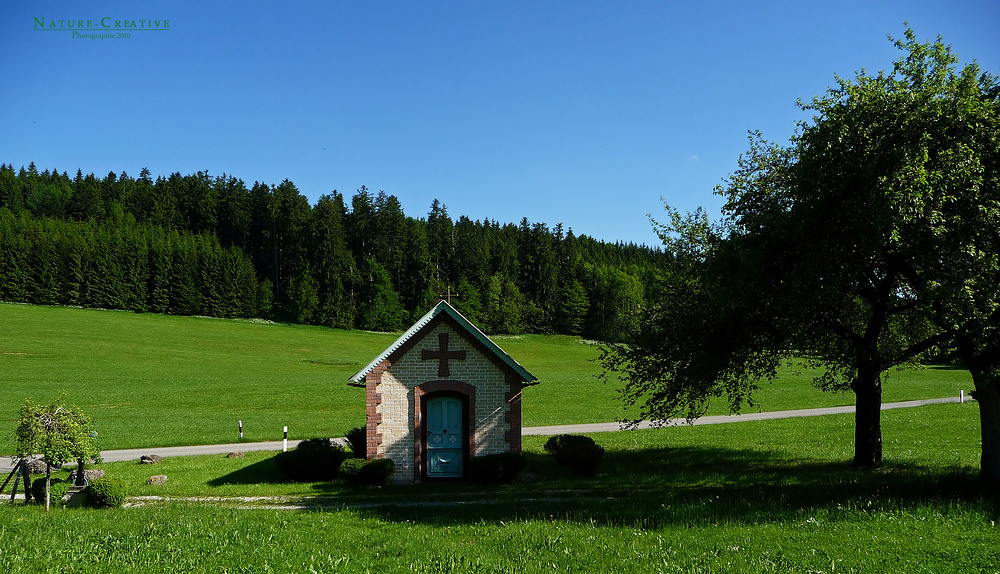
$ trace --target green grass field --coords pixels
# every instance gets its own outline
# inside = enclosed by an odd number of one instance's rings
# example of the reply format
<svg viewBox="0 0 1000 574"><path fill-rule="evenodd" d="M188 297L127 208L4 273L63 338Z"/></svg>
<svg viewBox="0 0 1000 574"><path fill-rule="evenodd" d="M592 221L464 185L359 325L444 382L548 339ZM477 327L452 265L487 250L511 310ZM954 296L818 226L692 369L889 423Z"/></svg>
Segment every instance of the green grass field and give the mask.
<svg viewBox="0 0 1000 574"><path fill-rule="evenodd" d="M65 390L68 401L93 417L103 449L237 442L237 420L243 420L246 441L278 440L287 424L291 438L342 436L347 429L364 424L364 390L346 386L348 378L395 340L396 335L300 326L56 307L0 304L0 375L4 392L0 394L0 420L13 421L25 398L48 403ZM615 421L624 416L615 385L598 381L597 347L575 337L530 335L497 338L497 343L541 381L522 395L525 426ZM777 382L762 387L756 411L853 404L853 394L822 393L809 385L810 373L787 368ZM892 375L885 383L884 401L957 396L960 389L972 387L967 371L931 368ZM13 449L12 424L9 432L0 429L0 455ZM729 406L717 399L708 414L726 414Z"/></svg>
<svg viewBox="0 0 1000 574"><path fill-rule="evenodd" d="M0 560L5 572L334 572L515 573L554 572L936 572L1000 572L1000 503L978 482L979 408L974 402L885 411L882 417L886 466L873 472L851 470L853 416L843 415L593 434L608 453L602 472L588 479L574 476L543 452L544 436L523 438L532 480L501 487L445 484L353 491L338 483L291 484L275 469L272 452L249 453L242 460L215 456L173 458L154 468L130 462L102 464L107 473L125 480L134 496L172 496L175 501L114 510L57 507L46 516L38 505L0 504ZM392 335L205 319L0 304L0 368L4 382L0 416L11 423L25 395L44 402L61 392L95 418L105 448L233 441L236 419L244 419L248 440L276 439L283 424L301 436L334 436L363 421L362 392L344 385L347 378L394 339ZM525 392L524 412L527 425L615 420L621 414L613 387L597 382L596 348L572 337L502 337L497 342L543 382ZM967 372L940 367L892 375L885 383L885 401L955 395L971 386ZM851 395L824 394L808 386L809 375L789 369L757 396L761 411L852 403ZM150 474L167 474L170 481L158 487L143 484ZM305 512L277 508L293 502L311 505ZM711 413L726 412L725 405L715 404ZM233 497L266 497L252 502ZM177 499L213 497L214 501Z"/></svg>
<svg viewBox="0 0 1000 574"><path fill-rule="evenodd" d="M170 502L108 511L57 508L45 516L39 506L0 505L0 558L10 572L526 572L931 572L940 573L997 572L1000 566L997 500L982 494L976 478L978 409L974 403L940 405L884 412L887 465L878 471L862 472L848 468L853 418L844 415L592 435L609 453L602 472L594 478L575 478L542 452L543 437L526 437L525 447L535 480L498 488L441 485L350 491L335 483L289 484L274 471L270 453L255 453L242 460L211 456L167 460L154 471L172 476L161 488L141 485L152 469L133 463L106 463L106 471L127 480L135 495L190 496L282 496L272 504L301 500L326 506L299 512L266 507L270 502Z"/></svg>

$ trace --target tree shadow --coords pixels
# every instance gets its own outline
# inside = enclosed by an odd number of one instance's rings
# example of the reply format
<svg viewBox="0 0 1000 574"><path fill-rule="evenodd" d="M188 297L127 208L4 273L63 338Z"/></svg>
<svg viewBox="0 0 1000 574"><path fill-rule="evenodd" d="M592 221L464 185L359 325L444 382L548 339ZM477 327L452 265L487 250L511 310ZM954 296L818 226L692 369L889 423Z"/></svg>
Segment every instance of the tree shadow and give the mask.
<svg viewBox="0 0 1000 574"><path fill-rule="evenodd" d="M547 455L528 455L529 469L539 477L530 483L480 489L455 484L450 491L436 487L432 492L421 486L395 488L358 511L383 520L448 525L521 520L555 520L623 527L657 528L669 525L759 524L801 521L818 514L828 519L865 512L906 510L920 506L960 503L979 506L995 520L1000 514L999 501L981 486L977 469L928 467L893 462L877 470L854 470L847 463L787 458L768 451L683 447L609 452L601 473L595 477L576 477L567 469L555 465Z"/></svg>
<svg viewBox="0 0 1000 574"><path fill-rule="evenodd" d="M292 482L277 466L275 462L275 457L269 457L258 462L246 466L220 477L209 480L207 484L214 487L229 485L285 484Z"/></svg>
<svg viewBox="0 0 1000 574"><path fill-rule="evenodd" d="M958 365L952 365L943 364L939 365L929 365L924 367L930 370L942 370L951 371L955 370L960 371L968 370L969 368Z"/></svg>

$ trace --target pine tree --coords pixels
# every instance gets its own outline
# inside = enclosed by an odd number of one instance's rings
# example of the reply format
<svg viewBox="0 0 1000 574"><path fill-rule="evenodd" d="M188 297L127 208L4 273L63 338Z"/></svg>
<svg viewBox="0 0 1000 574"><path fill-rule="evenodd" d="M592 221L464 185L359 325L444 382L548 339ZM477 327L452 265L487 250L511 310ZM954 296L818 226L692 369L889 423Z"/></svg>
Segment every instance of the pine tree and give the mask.
<svg viewBox="0 0 1000 574"><path fill-rule="evenodd" d="M574 278L560 288L559 302L557 311L556 328L559 333L571 335L579 335L583 332L589 307L589 301L583 284Z"/></svg>
<svg viewBox="0 0 1000 574"><path fill-rule="evenodd" d="M0 296L3 300L17 302L29 302L30 263L32 245L26 237L26 220L24 216L17 218L9 211L4 208L0 210Z"/></svg>
<svg viewBox="0 0 1000 574"><path fill-rule="evenodd" d="M12 166L4 165L0 165L0 208L7 208L13 213L18 213L24 209L22 186L20 179L16 175Z"/></svg>
<svg viewBox="0 0 1000 574"><path fill-rule="evenodd" d="M289 313L295 306L289 293L293 280L301 276L308 266L309 227L311 210L307 199L301 195L293 183L287 179L273 189L272 205L275 258L276 298L280 308Z"/></svg>
<svg viewBox="0 0 1000 574"><path fill-rule="evenodd" d="M87 244L85 237L80 232L79 226L67 224L58 241L57 248L61 264L61 298L64 303L70 305L81 305L83 301L83 295L86 289L87 272L92 256L91 246Z"/></svg>
<svg viewBox="0 0 1000 574"><path fill-rule="evenodd" d="M149 247L146 236L140 228L133 223L122 228L123 232L122 274L123 308L138 312L144 312L148 310Z"/></svg>
<svg viewBox="0 0 1000 574"><path fill-rule="evenodd" d="M362 271L361 302L357 326L361 329L372 331L393 331L401 329L404 312L397 294L392 288L391 281L385 269L371 257L365 261Z"/></svg>
<svg viewBox="0 0 1000 574"><path fill-rule="evenodd" d="M306 268L291 281L288 302L290 319L296 323L303 324L313 324L319 318L318 311L320 304L320 300L318 292L318 284L313 278L310 270Z"/></svg>
<svg viewBox="0 0 1000 574"><path fill-rule="evenodd" d="M354 307L351 296L353 285L356 280L356 273L354 260L347 246L343 222L346 211L342 194L335 192L331 195L323 195L313 209L312 234L312 259L313 277L318 284L318 295L319 302L317 323L339 328L350 329L354 323Z"/></svg>
<svg viewBox="0 0 1000 574"><path fill-rule="evenodd" d="M407 247L405 243L406 223L406 218L398 198L380 191L374 202L375 215L374 222L374 233L372 238L374 257L389 273L394 290L398 292L402 289L404 266L404 253Z"/></svg>
<svg viewBox="0 0 1000 574"><path fill-rule="evenodd" d="M434 269L429 250L426 228L423 222L408 218L405 234L405 243L407 247L404 253L403 268L403 280L400 289L400 295L404 308L410 312L410 319L415 320L428 310L437 301L436 296L440 295L440 291L431 294L432 299L424 298L425 292L431 290L431 285Z"/></svg>
<svg viewBox="0 0 1000 574"><path fill-rule="evenodd" d="M192 236L188 235L181 235L175 248L171 271L171 282L170 313L178 315L195 315L200 314L201 303L198 288L198 251Z"/></svg>
<svg viewBox="0 0 1000 574"><path fill-rule="evenodd" d="M147 290L149 297L148 310L158 313L168 313L171 309L171 304L173 261L173 247L177 236L176 232L172 232L168 235L161 227L150 227L149 232L149 249L148 253L149 261L148 267L149 271L148 286Z"/></svg>
<svg viewBox="0 0 1000 574"><path fill-rule="evenodd" d="M463 277L459 282L456 288L455 298L452 301L452 305L464 316L474 324L480 324L482 320L482 296L478 288L473 285L470 281Z"/></svg>
<svg viewBox="0 0 1000 574"><path fill-rule="evenodd" d="M218 225L217 234L223 246L236 245L244 249L249 250L251 219L250 195L243 181L224 174L215 179L214 185L218 194Z"/></svg>
<svg viewBox="0 0 1000 574"><path fill-rule="evenodd" d="M50 220L45 222L35 221L31 231L27 237L32 246L32 256L29 264L30 268L30 288L29 300L35 304L52 305L59 303L60 298L59 277L59 260L54 240L56 223Z"/></svg>
<svg viewBox="0 0 1000 574"><path fill-rule="evenodd" d="M99 221L105 218L105 203L102 195L103 187L100 181L92 174L82 177L79 171L74 187L72 196L67 206L67 215L79 221L85 221L91 219Z"/></svg>
<svg viewBox="0 0 1000 574"><path fill-rule="evenodd" d="M434 198L427 220L427 232L429 252L434 271L434 278L447 285L451 279L451 264L454 253L455 240L453 232L455 227L448 214L446 206Z"/></svg>

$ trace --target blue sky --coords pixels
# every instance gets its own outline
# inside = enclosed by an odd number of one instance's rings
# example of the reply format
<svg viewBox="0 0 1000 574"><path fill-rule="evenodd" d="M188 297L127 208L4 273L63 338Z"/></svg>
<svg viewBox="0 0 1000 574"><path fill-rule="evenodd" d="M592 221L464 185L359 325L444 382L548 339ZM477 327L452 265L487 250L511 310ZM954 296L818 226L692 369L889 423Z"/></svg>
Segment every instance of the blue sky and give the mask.
<svg viewBox="0 0 1000 574"><path fill-rule="evenodd" d="M922 40L942 35L964 62L974 59L986 70L1000 74L1000 4L994 0L791 2L432 1L350 1L274 2L5 2L0 9L0 163L103 175L125 171L134 177L146 166L155 175L204 171L274 184L288 178L312 201L335 189L349 197L361 186L399 196L407 215L425 217L434 197L443 201L452 217L556 223L602 240L657 244L646 214L662 214L661 199L684 211L704 205L714 215L722 202L712 191L735 167L750 130L760 129L768 139L785 142L804 115L795 103L823 92L839 76L888 68L899 53L885 36L902 36L906 20ZM93 20L96 34L102 18L169 20L169 31L132 31L129 39L74 39L71 29L34 31L34 20Z"/></svg>

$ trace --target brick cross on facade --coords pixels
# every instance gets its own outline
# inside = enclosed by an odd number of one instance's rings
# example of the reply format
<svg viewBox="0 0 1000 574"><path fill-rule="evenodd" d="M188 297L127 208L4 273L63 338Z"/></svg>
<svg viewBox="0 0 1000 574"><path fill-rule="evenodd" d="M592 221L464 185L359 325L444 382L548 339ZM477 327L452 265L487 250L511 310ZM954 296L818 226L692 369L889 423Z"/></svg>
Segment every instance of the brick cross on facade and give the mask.
<svg viewBox="0 0 1000 574"><path fill-rule="evenodd" d="M466 360L466 350L448 350L449 340L449 333L439 333L439 350L435 351L425 349L421 350L421 361L439 359L438 376L442 378L450 378L449 360Z"/></svg>

